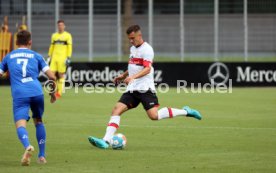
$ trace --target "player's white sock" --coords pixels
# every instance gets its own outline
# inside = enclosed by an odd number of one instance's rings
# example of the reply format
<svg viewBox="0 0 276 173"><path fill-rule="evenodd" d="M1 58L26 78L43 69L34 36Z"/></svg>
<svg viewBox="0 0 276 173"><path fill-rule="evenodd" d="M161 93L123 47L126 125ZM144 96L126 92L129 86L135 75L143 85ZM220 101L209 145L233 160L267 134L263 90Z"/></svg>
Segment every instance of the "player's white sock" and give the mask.
<svg viewBox="0 0 276 173"><path fill-rule="evenodd" d="M183 109L178 109L174 108L164 107L165 108L160 108L162 109L158 110L158 120L160 120L166 118L172 118L176 116L185 116L187 115L187 111Z"/></svg>
<svg viewBox="0 0 276 173"><path fill-rule="evenodd" d="M120 121L120 116L116 115L112 115L109 122L107 127L106 129L106 133L103 139L104 140L108 142L110 142L111 138L112 138L116 131L119 127Z"/></svg>

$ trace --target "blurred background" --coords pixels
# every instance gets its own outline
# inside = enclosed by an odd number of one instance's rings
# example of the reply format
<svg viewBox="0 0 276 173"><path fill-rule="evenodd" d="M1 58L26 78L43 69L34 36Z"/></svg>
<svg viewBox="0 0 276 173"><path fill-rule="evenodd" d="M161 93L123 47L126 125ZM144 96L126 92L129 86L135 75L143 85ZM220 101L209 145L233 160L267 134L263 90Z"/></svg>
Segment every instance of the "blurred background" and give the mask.
<svg viewBox="0 0 276 173"><path fill-rule="evenodd" d="M73 36L73 61L127 61L129 50L129 44L125 34L125 29L132 24L139 24L142 28L144 39L153 46L155 53L155 61L272 61L276 61L276 0L0 0L0 18L2 21L2 27L6 22L10 31L13 35L23 23L32 32L33 38L33 49L46 56L48 51L52 32L56 32L56 22L59 18L65 20L66 28ZM8 19L5 22L5 15Z"/></svg>

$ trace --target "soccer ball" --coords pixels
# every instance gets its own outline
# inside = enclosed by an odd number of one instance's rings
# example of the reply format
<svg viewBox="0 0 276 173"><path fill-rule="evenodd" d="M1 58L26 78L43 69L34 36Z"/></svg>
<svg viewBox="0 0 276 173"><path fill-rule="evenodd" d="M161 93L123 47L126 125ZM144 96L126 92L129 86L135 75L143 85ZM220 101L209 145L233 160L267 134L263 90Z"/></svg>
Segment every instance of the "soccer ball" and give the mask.
<svg viewBox="0 0 276 173"><path fill-rule="evenodd" d="M127 141L126 137L122 134L121 133L117 133L119 134L116 134L112 137L111 142L111 147L116 150L121 150L121 149L125 148Z"/></svg>

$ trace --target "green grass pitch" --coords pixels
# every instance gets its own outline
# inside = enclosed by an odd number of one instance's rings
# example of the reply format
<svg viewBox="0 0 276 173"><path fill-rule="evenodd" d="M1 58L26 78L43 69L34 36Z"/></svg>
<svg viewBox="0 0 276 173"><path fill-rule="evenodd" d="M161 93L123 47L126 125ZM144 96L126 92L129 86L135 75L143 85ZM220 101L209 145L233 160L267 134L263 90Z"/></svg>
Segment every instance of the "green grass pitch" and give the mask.
<svg viewBox="0 0 276 173"><path fill-rule="evenodd" d="M0 92L0 173L7 173L82 173L101 173L132 172L157 173L161 172L180 173L188 172L209 173L221 172L228 173L261 173L276 172L276 88L234 88L232 94L208 94L176 93L176 89L171 89L169 93L158 95L161 106L181 107L187 105L199 109L203 115L203 120L199 121L194 119L181 117L158 121L152 121L148 119L141 105L137 108L124 114L121 120L121 125L118 131L126 135L128 140L127 147L120 151L110 149L102 150L95 148L88 142L87 138L90 134L101 138L104 134L111 110L120 96L120 93L110 94L85 94L80 87L77 95L71 90L67 91L65 95L54 104L49 104L49 96L45 96L46 109L44 117L47 133L47 156L48 164L39 166L36 162L37 150L29 167L20 167L20 160L24 150L17 138L12 116L12 100L10 94L10 88L1 86ZM32 122L29 122L28 127L31 143L37 148L35 137L35 129Z"/></svg>

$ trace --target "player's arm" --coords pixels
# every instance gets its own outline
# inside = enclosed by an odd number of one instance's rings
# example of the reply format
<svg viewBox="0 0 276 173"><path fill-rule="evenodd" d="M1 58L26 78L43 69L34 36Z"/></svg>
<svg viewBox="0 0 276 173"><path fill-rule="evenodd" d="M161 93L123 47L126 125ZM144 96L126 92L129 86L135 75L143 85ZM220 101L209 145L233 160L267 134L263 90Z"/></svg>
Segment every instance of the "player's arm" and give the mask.
<svg viewBox="0 0 276 173"><path fill-rule="evenodd" d="M2 77L4 72L1 67L2 65L0 62L0 77Z"/></svg>
<svg viewBox="0 0 276 173"><path fill-rule="evenodd" d="M49 67L46 63L42 56L38 56L37 59L38 57L39 65L39 69L43 71L41 72L44 72L48 78L49 79L47 87L48 86L50 89L49 95L51 96L50 102L53 103L56 101L55 93L56 89L56 83L55 85L56 78L55 74L51 71Z"/></svg>
<svg viewBox="0 0 276 173"><path fill-rule="evenodd" d="M0 78L4 77L4 72L0 67Z"/></svg>
<svg viewBox="0 0 276 173"><path fill-rule="evenodd" d="M115 84L119 83L126 78L127 78L128 74L128 70L126 71L122 74L121 74L114 79L113 81Z"/></svg>
<svg viewBox="0 0 276 173"><path fill-rule="evenodd" d="M4 74L8 69L7 68L7 60L6 62L7 58L4 57L3 61L0 63L0 77L5 77Z"/></svg>
<svg viewBox="0 0 276 173"><path fill-rule="evenodd" d="M45 72L45 73L49 80L51 80L55 81L56 79L56 77L53 72L49 69L46 71Z"/></svg>
<svg viewBox="0 0 276 173"><path fill-rule="evenodd" d="M45 73L49 80L48 83L49 90L50 88L49 94L51 97L50 102L53 103L56 101L55 90L56 92L56 85L55 80L56 82L56 77L54 73L49 69L49 66L45 66L42 71Z"/></svg>
<svg viewBox="0 0 276 173"><path fill-rule="evenodd" d="M72 38L71 34L68 34L67 47L67 57L70 58L71 58L72 54L72 46L73 42L72 44Z"/></svg>
<svg viewBox="0 0 276 173"><path fill-rule="evenodd" d="M154 53L152 48L149 48L143 55L143 63L144 69L143 69L139 72L131 76L127 77L124 81L127 85L128 84L135 79L141 78L142 77L150 73L153 59L154 57Z"/></svg>
<svg viewBox="0 0 276 173"><path fill-rule="evenodd" d="M72 49L72 37L70 33L68 34L67 45L67 52L65 52L66 54L67 60L66 58L65 65L68 67L71 63Z"/></svg>
<svg viewBox="0 0 276 173"><path fill-rule="evenodd" d="M44 72L48 78L49 80L48 87L49 85L50 90L49 94L51 97L50 102L53 103L56 101L55 90L56 92L56 83L53 81L56 81L56 77L53 72L49 69L48 70Z"/></svg>
<svg viewBox="0 0 276 173"><path fill-rule="evenodd" d="M128 84L135 79L136 79L140 78L150 73L151 69L151 65L147 66L144 66L144 69L137 73L131 76L127 77L124 81L124 83Z"/></svg>
<svg viewBox="0 0 276 173"><path fill-rule="evenodd" d="M54 34L52 34L51 38L51 42L49 48L48 56L51 57L54 49Z"/></svg>

